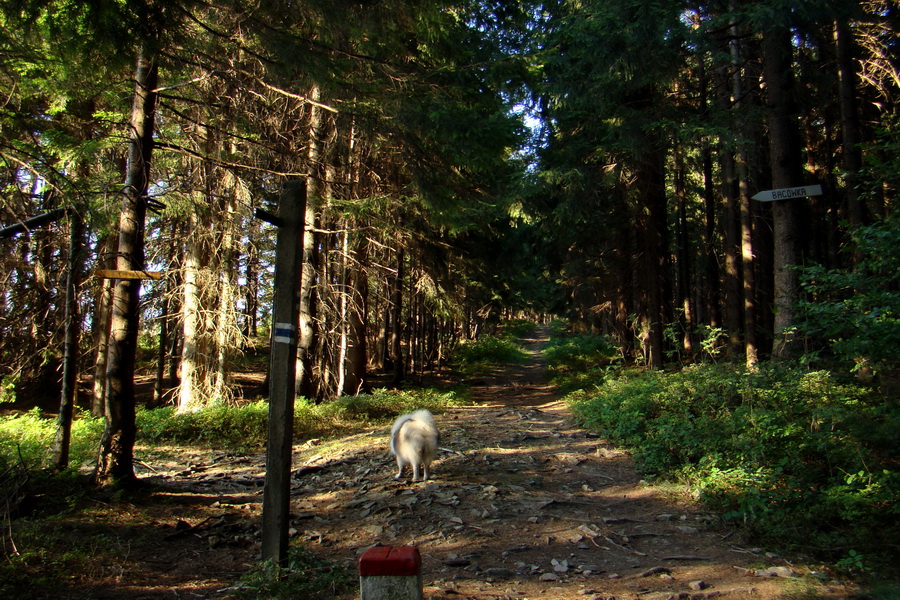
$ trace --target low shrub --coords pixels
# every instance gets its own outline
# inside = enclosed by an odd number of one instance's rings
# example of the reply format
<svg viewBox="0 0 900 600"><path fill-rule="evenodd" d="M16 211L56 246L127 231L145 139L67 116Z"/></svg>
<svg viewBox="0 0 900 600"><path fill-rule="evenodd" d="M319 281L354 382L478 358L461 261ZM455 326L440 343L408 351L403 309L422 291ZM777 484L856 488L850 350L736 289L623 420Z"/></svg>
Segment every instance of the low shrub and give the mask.
<svg viewBox="0 0 900 600"><path fill-rule="evenodd" d="M584 424L631 448L641 471L692 485L701 498L728 518L746 523L753 532L771 542L786 542L823 549L853 545L870 556L890 550L900 534L900 474L898 467L900 432L900 409L869 388L838 380L827 372L765 365L753 372L731 365L697 365L672 374L658 371L629 372L595 388L570 395L571 406Z"/></svg>

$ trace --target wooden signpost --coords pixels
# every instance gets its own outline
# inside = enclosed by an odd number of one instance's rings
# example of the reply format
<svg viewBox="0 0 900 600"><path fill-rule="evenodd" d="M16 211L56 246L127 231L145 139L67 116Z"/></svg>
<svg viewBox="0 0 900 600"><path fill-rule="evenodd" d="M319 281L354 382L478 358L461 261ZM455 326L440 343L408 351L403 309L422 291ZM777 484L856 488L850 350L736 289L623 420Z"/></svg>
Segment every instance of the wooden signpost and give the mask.
<svg viewBox="0 0 900 600"><path fill-rule="evenodd" d="M94 271L94 277L100 279L143 280L158 280L164 278L165 272L149 271L123 270L111 270L99 269Z"/></svg>
<svg viewBox="0 0 900 600"><path fill-rule="evenodd" d="M274 280L273 331L271 344L268 431L266 450L266 472L263 501L261 550L263 560L272 560L282 565L287 563L290 508L290 479L292 455L295 379L299 309L298 299L301 276L301 248L304 232L306 197L306 183L302 180L293 180L284 183L279 203L279 213L276 219L264 219L278 226Z"/></svg>

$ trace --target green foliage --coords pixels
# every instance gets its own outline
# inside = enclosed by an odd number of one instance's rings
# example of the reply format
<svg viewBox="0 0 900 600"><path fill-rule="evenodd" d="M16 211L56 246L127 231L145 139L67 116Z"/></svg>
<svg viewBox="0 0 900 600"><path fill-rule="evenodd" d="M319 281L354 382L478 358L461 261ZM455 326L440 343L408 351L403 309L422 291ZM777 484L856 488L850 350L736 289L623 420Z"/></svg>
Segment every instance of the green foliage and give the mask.
<svg viewBox="0 0 900 600"><path fill-rule="evenodd" d="M535 325L532 321L521 319L516 319L504 322L502 326L502 336L511 339L522 339L534 333Z"/></svg>
<svg viewBox="0 0 900 600"><path fill-rule="evenodd" d="M807 267L801 271L801 283L811 298L800 303L801 330L830 348L838 358L852 365L870 364L895 369L898 365L896 348L900 345L900 289L896 286L900 277L900 217L894 216L872 226L858 228L851 234L860 259L853 270L827 269L821 266Z"/></svg>
<svg viewBox="0 0 900 600"><path fill-rule="evenodd" d="M0 417L0 465L24 464L28 469L37 469L45 465L50 457L50 452L55 438L56 421L42 416L38 408L26 413ZM70 449L70 464L76 466L93 459L103 430L103 421L89 416L82 416L73 422Z"/></svg>
<svg viewBox="0 0 900 600"><path fill-rule="evenodd" d="M233 594L235 598L245 600L294 600L302 598L335 597L350 592L357 584L354 570L346 565L337 564L318 556L310 550L302 546L294 546L289 549L287 567L281 567L270 560L260 563L243 576Z"/></svg>
<svg viewBox="0 0 900 600"><path fill-rule="evenodd" d="M631 371L594 389L570 395L571 405L582 422L632 449L640 468L647 473L681 480L692 486L701 498L729 518L744 521L752 531L773 543L795 543L825 548L853 544L866 555L881 556L900 533L900 472L896 469L900 436L900 408L864 386L840 382L827 372L766 365L753 372L731 365L698 365L676 373Z"/></svg>
<svg viewBox="0 0 900 600"><path fill-rule="evenodd" d="M519 363L525 360L526 354L514 339L504 337L484 336L476 340L464 342L456 348L451 358L451 362L456 365L463 374L470 375L487 372L492 367L498 365Z"/></svg>
<svg viewBox="0 0 900 600"><path fill-rule="evenodd" d="M576 335L566 335L564 331L553 330L550 341L543 351L544 355L547 360L549 376L560 389L567 391L583 388L587 385L605 379L611 365L619 362L620 355L617 348L608 337L588 334Z"/></svg>

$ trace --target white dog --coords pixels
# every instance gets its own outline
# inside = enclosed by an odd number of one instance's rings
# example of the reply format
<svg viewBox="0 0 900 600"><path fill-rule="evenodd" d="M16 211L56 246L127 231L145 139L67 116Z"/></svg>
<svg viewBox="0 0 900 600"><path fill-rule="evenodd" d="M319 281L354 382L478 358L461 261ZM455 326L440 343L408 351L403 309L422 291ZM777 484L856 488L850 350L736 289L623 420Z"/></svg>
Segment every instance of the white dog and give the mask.
<svg viewBox="0 0 900 600"><path fill-rule="evenodd" d="M432 414L423 409L398 417L392 427L390 449L397 459L398 471L395 478L399 479L402 475L404 466L409 465L413 473L412 481L417 481L420 464L423 470L423 481L428 480L430 472L430 466L436 455L439 439L439 434L434 422Z"/></svg>

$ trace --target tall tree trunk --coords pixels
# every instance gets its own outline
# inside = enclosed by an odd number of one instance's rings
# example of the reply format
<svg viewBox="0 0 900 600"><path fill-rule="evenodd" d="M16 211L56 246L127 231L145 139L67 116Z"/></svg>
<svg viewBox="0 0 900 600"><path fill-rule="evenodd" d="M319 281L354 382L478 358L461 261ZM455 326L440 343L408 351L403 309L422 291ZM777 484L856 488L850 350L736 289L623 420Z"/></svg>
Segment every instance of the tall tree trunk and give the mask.
<svg viewBox="0 0 900 600"><path fill-rule="evenodd" d="M236 333L237 323L235 311L235 303L237 286L235 279L235 234L237 214L236 203L233 194L226 194L219 221L221 240L217 254L219 258L218 271L218 293L216 310L218 317L215 324L216 360L213 387L213 397L221 400L230 399L232 394L229 384L233 351L238 336Z"/></svg>
<svg viewBox="0 0 900 600"><path fill-rule="evenodd" d="M188 411L197 402L197 391L200 386L202 363L201 305L200 272L202 263L203 243L202 236L194 235L187 243L182 271L183 276L182 289L182 351L180 365L180 373L178 411ZM199 216L190 214L191 229L196 232L199 228Z"/></svg>
<svg viewBox="0 0 900 600"><path fill-rule="evenodd" d="M665 176L663 162L663 150L653 147L654 141L648 141L646 154L638 163L637 185L641 186L639 192L645 225L642 229L645 236L646 262L641 266L647 298L646 322L645 326L648 336L649 364L652 369L662 368L664 361L664 328L670 322L671 288L667 242L668 233L665 186Z"/></svg>
<svg viewBox="0 0 900 600"><path fill-rule="evenodd" d="M170 297L169 295L170 289L167 281L166 287L163 290L161 300L161 313L159 319L159 336L157 342L157 357L154 381L153 403L158 406L162 404L165 391L165 385L166 361L169 342Z"/></svg>
<svg viewBox="0 0 900 600"><path fill-rule="evenodd" d="M104 279L97 284L96 296L92 318L93 322L93 340L95 351L93 373L93 382L91 412L94 417L101 417L105 415L106 403L106 372L108 360L110 325L110 314L114 282ZM97 245L97 253L100 258L98 262L101 267L111 269L108 256L112 254L112 236L110 235Z"/></svg>
<svg viewBox="0 0 900 600"><path fill-rule="evenodd" d="M801 146L794 102L791 37L788 28L774 28L764 33L762 46L768 106L770 165L774 189L801 185ZM797 342L793 330L795 304L799 296L799 279L795 268L799 263L797 205L802 199L773 201L775 257L775 346L772 354L777 358L789 358L795 353Z"/></svg>
<svg viewBox="0 0 900 600"><path fill-rule="evenodd" d="M721 313L720 300L721 294L719 265L716 255L716 195L714 191L713 162L712 152L707 145L702 149L704 218L704 253L702 275L704 282L702 290L706 314L697 318L697 323L706 322L712 327L719 327L721 323Z"/></svg>
<svg viewBox="0 0 900 600"><path fill-rule="evenodd" d="M391 363L393 367L393 384L398 385L404 380L404 362L402 354L402 321L403 287L405 252L401 247L397 252L397 266L396 275L393 281L393 286L391 298L391 331L389 349Z"/></svg>
<svg viewBox="0 0 900 600"><path fill-rule="evenodd" d="M112 312L107 373L107 394L106 425L100 441L95 479L98 484L122 483L126 484L136 479L133 464L133 452L136 435L136 405L134 381L139 319L140 280L118 280L113 293ZM135 90L130 123L130 141L128 162L119 227L119 239L116 265L119 270L144 270L144 233L146 209L146 195L148 189L157 93L158 64L144 47L138 55L135 79Z"/></svg>
<svg viewBox="0 0 900 600"><path fill-rule="evenodd" d="M835 38L840 85L840 98L843 162L847 204L850 226L856 226L864 224L866 220L864 205L860 200L858 187L859 173L862 168L862 153L860 145L862 138L857 99L857 73L855 68L853 35L846 20L838 19L835 24Z"/></svg>
<svg viewBox="0 0 900 600"><path fill-rule="evenodd" d="M74 210L70 210L70 237L65 298L65 331L62 386L54 450L54 469L61 470L67 468L68 464L72 422L77 393L78 356L79 334L81 327L78 308L77 289L83 269L83 248L84 226L81 215Z"/></svg>
<svg viewBox="0 0 900 600"><path fill-rule="evenodd" d="M737 146L734 161L734 166L738 184L737 190L740 228L744 327L744 347L745 363L748 368L754 368L759 358L759 352L757 334L755 268L755 257L753 245L753 218L749 185L749 175L747 151L744 143L740 142ZM732 106L739 115L744 104L743 81L741 67L740 45L737 27L732 24L729 45L732 73L731 84ZM745 139L746 135L745 128L739 121L736 128L739 139Z"/></svg>
<svg viewBox="0 0 900 600"><path fill-rule="evenodd" d="M297 394L306 398L315 399L318 395L316 383L313 374L313 356L317 342L317 310L318 306L317 293L317 276L319 265L319 238L316 207L318 203L313 191L315 186L311 184L311 191L306 209L300 296L299 303L299 338L297 358L298 363L297 376Z"/></svg>
<svg viewBox="0 0 900 600"><path fill-rule="evenodd" d="M260 262L257 244L259 227L258 221L254 219L249 222L250 230L244 252L246 259L244 276L246 283L244 289L244 326L243 330L245 338L252 340L258 336L259 279Z"/></svg>
<svg viewBox="0 0 900 600"><path fill-rule="evenodd" d="M320 396L319 385L314 376L313 365L313 356L318 340L317 314L318 308L318 288L317 275L319 270L321 235L319 231L319 212L324 205L323 196L330 193L330 188L327 183L329 170L322 167L324 121L321 107L311 105L309 109L307 168L310 175L307 179L307 201L305 211L305 220L299 305L299 337L297 353L296 388L297 394L308 399L316 399ZM310 96L315 102L320 99L320 90L315 84L310 91Z"/></svg>
<svg viewBox="0 0 900 600"><path fill-rule="evenodd" d="M368 281L364 267L366 259L365 239L352 241L353 246L352 253L353 261L349 267L346 289L349 301L345 327L346 331L346 349L343 364L344 377L341 393L345 395L356 395L370 392L366 378L367 356L366 324L367 320Z"/></svg>
<svg viewBox="0 0 900 600"><path fill-rule="evenodd" d="M681 326L682 336L681 344L687 358L693 351L693 339L694 313L691 293L692 257L690 251L687 211L687 189L684 159L681 147L676 147L674 152L675 158L675 166L673 175L676 206L676 264L677 268L676 291L676 305L681 312L678 318Z"/></svg>

